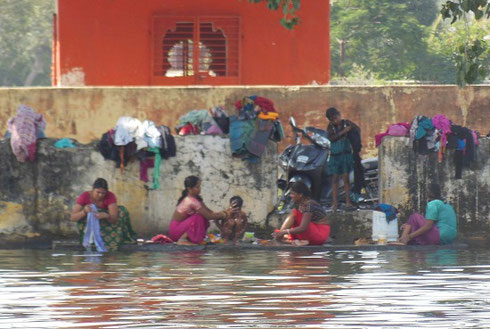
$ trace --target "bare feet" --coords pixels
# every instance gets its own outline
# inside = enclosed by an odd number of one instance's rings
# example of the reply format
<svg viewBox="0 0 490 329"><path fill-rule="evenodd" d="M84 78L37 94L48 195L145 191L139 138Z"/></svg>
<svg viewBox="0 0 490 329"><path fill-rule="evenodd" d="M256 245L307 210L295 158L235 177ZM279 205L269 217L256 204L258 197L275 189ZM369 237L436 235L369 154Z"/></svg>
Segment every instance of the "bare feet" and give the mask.
<svg viewBox="0 0 490 329"><path fill-rule="evenodd" d="M176 244L181 245L193 246L198 245L190 241L186 238L182 239L183 238L179 239L176 243Z"/></svg>

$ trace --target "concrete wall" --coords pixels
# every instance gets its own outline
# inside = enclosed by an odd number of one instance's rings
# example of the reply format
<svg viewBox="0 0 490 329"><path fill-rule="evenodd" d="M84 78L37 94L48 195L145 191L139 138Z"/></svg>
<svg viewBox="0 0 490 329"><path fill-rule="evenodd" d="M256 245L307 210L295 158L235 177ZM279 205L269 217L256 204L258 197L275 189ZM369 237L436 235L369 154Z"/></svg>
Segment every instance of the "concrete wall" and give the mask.
<svg viewBox="0 0 490 329"><path fill-rule="evenodd" d="M252 164L231 157L229 139L221 137L205 136L176 137L177 153L176 157L163 161L160 170L161 189L149 191L139 179L139 165L137 161L129 164L123 173L115 166L115 162L104 160L102 156L96 149L96 144L79 145L76 149L58 149L53 146L54 139L39 140L36 161L32 163L19 163L11 152L9 140L0 140L0 236L3 242L9 241L16 242L39 236L46 238L53 236L73 236L75 232L75 224L69 221L69 214L78 195L86 190L90 190L93 182L97 177L105 177L108 181L110 190L116 194L119 203L127 207L131 215L133 227L139 235L149 237L166 230L182 190L185 177L189 175L196 175L202 178L202 195L208 207L216 211L226 209L230 196L239 195L244 199L244 211L249 213L251 223L263 223L266 215L277 199L276 181L277 177L277 144L270 142L260 162ZM151 180L153 171L150 169L148 175Z"/></svg>
<svg viewBox="0 0 490 329"><path fill-rule="evenodd" d="M416 114L431 116L444 112L454 123L476 129L486 134L490 129L489 123L490 111L490 86L472 86L461 89L454 86L421 86L403 87L399 86L361 87L310 86L305 87L170 87L84 88L0 88L0 135L6 127L7 119L14 115L19 104L24 103L31 106L47 118L47 136L55 138L68 137L77 139L84 144L98 138L115 124L120 116L133 116L142 120L149 119L156 123L174 127L179 117L192 109L204 109L216 105L224 105L229 112L233 114L235 102L246 95L261 95L274 101L283 123L287 123L288 116L294 115L299 125L326 126L325 109L330 106L336 106L344 115L361 126L365 155L375 156L377 152L374 141L374 135L385 130L392 122L411 121ZM284 124L287 136L293 136L288 124ZM286 144L292 142L292 137L280 144L281 148Z"/></svg>
<svg viewBox="0 0 490 329"><path fill-rule="evenodd" d="M462 179L455 179L455 170L453 156L453 150L447 150L442 163L437 163L437 154L420 155L413 152L408 138L402 137L386 137L381 145L379 154L380 186L380 195L381 201L395 206L401 211L401 220L406 220L412 212L425 213L425 207L427 200L427 186L433 182L440 184L443 196L452 204L457 214L460 232L464 235L476 235L487 236L490 231L490 139L481 139L481 144L478 148L477 154L478 160L472 163L471 167L463 169Z"/></svg>

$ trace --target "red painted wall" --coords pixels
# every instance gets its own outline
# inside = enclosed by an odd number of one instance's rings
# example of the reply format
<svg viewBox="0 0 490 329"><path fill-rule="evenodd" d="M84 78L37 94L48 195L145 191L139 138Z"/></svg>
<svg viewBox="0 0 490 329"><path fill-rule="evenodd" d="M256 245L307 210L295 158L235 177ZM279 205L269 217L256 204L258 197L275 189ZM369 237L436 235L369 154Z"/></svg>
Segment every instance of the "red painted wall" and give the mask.
<svg viewBox="0 0 490 329"><path fill-rule="evenodd" d="M240 85L300 85L309 84L315 81L320 84L327 83L330 77L329 33L329 0L302 0L299 12L300 24L291 32L280 25L281 11L269 11L264 3L256 4L244 0L58 0L57 44L54 67L59 67L57 82L65 74L76 68L84 72L84 85L151 85L152 35L152 18L154 14L173 15L239 15L241 20L241 42Z"/></svg>

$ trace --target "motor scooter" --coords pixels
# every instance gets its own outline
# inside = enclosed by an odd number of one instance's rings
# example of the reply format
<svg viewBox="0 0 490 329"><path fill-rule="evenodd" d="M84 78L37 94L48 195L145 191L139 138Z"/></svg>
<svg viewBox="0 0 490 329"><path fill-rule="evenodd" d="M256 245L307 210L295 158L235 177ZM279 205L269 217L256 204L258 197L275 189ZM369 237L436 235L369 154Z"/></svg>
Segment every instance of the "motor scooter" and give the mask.
<svg viewBox="0 0 490 329"><path fill-rule="evenodd" d="M300 181L304 183L311 190L313 198L326 208L332 203L332 176L328 172L328 161L330 153L330 143L325 130L310 126L303 129L297 126L294 118L290 117L289 122L292 128L295 139L295 144L287 146L279 157L280 166L284 171L285 177L280 178L277 183L280 191L282 191L281 195L273 210L267 215L266 224L274 214L281 215L291 212L293 205L290 195L290 189L293 183ZM377 201L377 159L373 158L361 161L363 162L366 184L366 193L360 197L359 202L373 202ZM342 180L339 180L338 193L338 200L341 202L346 199ZM354 179L353 170L349 175L349 180L352 186ZM302 143L302 137L309 141L309 144Z"/></svg>

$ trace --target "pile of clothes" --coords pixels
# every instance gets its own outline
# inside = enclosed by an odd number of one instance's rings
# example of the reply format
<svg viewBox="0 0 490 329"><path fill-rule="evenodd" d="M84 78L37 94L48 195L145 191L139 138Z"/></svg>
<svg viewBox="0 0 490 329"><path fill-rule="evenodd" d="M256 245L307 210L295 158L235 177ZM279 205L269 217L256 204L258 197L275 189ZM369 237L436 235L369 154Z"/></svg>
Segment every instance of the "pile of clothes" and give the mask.
<svg viewBox="0 0 490 329"><path fill-rule="evenodd" d="M438 153L438 161L442 162L444 154L447 148L455 149L454 155L455 167L456 167L455 178L459 180L462 176L462 171L463 167L469 167L471 163L476 160L476 149L479 144L477 132L466 127L456 125L443 114L439 114L431 118L420 115L416 116L411 123L398 123L390 126L385 133L376 134L376 146L380 145L384 136L388 135L393 136L405 136L410 137L414 151L420 154Z"/></svg>
<svg viewBox="0 0 490 329"><path fill-rule="evenodd" d="M230 116L230 142L232 155L251 162L256 162L264 152L269 139L278 142L284 138L284 130L278 118L279 114L276 110L272 101L266 98L258 96L248 96L236 102L235 106L237 110L237 115Z"/></svg>
<svg viewBox="0 0 490 329"><path fill-rule="evenodd" d="M229 130L229 119L225 110L220 106L215 106L208 110L192 110L183 116L180 117L178 124L176 127L176 132L180 135L194 135L198 134L215 135L219 135L228 134Z"/></svg>
<svg viewBox="0 0 490 329"><path fill-rule="evenodd" d="M129 117L121 117L114 128L103 134L98 146L101 153L105 159L116 161L116 165L123 173L125 165L135 157L140 161L140 179L145 182L149 182L147 172L148 168L154 168L153 179L151 189L157 189L160 187L159 180L159 169L162 159L167 159L176 155L176 144L169 128L165 126L155 126L154 122L147 120L143 122L135 118Z"/></svg>
<svg viewBox="0 0 490 329"><path fill-rule="evenodd" d="M37 138L45 138L44 131L46 127L46 122L42 114L36 113L31 107L24 105L20 105L17 109L17 114L13 117L9 119L7 123L8 129L5 137L10 139L11 149L19 162L24 162L28 161L33 162L35 158L37 143Z"/></svg>

